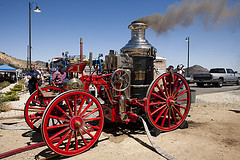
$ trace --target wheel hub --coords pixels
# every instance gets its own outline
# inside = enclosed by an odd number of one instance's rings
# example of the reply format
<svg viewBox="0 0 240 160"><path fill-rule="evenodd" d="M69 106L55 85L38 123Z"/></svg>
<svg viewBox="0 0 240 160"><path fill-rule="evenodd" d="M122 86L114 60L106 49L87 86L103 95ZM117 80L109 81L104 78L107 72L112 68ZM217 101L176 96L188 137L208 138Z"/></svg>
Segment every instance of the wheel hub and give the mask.
<svg viewBox="0 0 240 160"><path fill-rule="evenodd" d="M169 107L173 107L171 106L175 105L175 103L174 98L170 96L170 97L167 98L166 103L167 101L167 106Z"/></svg>
<svg viewBox="0 0 240 160"><path fill-rule="evenodd" d="M76 130L77 130L82 127L84 122L82 118L79 116L75 116L71 118L70 123L70 128L75 131Z"/></svg>

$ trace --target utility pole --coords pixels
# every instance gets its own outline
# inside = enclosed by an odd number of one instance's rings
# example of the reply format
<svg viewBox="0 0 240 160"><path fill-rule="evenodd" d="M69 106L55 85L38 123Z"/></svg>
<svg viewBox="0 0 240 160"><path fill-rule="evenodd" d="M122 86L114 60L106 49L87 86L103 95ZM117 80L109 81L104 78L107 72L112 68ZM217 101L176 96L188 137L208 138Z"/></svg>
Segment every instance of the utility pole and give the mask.
<svg viewBox="0 0 240 160"><path fill-rule="evenodd" d="M190 38L188 37L184 40L188 42L188 48L187 61L187 77L189 77L189 50Z"/></svg>

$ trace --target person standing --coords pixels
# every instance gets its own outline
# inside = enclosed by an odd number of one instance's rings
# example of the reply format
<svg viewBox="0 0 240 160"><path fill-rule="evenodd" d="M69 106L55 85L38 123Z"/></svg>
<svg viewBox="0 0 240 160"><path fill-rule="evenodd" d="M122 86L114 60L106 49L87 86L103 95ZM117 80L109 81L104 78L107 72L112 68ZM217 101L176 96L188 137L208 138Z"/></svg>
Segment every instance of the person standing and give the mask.
<svg viewBox="0 0 240 160"><path fill-rule="evenodd" d="M23 90L26 91L28 90L28 86L29 82L28 84L29 78L28 80L27 75L28 74L24 75L24 80L25 80L23 84Z"/></svg>
<svg viewBox="0 0 240 160"><path fill-rule="evenodd" d="M183 76L184 76L185 71L183 69L184 65L182 64L181 64L177 66L176 71L178 73Z"/></svg>
<svg viewBox="0 0 240 160"><path fill-rule="evenodd" d="M38 71L36 69L34 65L32 65L29 72L28 71L27 75L28 80L29 78L28 85L30 96L36 89L36 85L40 77L40 75Z"/></svg>
<svg viewBox="0 0 240 160"><path fill-rule="evenodd" d="M63 84L62 86L63 81L66 77L66 72L63 71L64 66L65 65L61 64L57 67L60 68L53 74L52 79L52 83L55 87L56 86L60 88L63 88Z"/></svg>

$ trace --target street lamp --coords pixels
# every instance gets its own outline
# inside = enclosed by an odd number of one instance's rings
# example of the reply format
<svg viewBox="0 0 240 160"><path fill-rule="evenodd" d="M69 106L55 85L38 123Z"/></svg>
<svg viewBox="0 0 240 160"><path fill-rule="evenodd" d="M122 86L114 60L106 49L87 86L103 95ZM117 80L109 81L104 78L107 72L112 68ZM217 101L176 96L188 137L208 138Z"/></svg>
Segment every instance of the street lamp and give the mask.
<svg viewBox="0 0 240 160"><path fill-rule="evenodd" d="M29 60L29 67L30 65L29 69L31 66L31 48L32 50L31 43L31 10L33 5L35 4L36 5L36 9L35 7L34 12L40 13L41 11L39 8L37 3L35 2L29 2L29 57L30 55Z"/></svg>
<svg viewBox="0 0 240 160"><path fill-rule="evenodd" d="M184 40L188 42L188 50L187 63L187 77L189 77L189 48L190 38L188 37Z"/></svg>

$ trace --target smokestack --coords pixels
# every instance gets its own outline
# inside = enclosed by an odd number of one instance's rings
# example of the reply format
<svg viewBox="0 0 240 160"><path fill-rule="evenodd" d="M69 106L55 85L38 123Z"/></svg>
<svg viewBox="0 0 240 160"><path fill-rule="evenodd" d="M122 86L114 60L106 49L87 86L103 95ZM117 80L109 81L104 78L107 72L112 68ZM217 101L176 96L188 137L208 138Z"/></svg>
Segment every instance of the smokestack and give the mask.
<svg viewBox="0 0 240 160"><path fill-rule="evenodd" d="M235 28L240 26L240 3L238 2L234 4L229 5L227 0L184 0L183 2L174 4L169 6L168 7L165 15L159 14L155 14L137 19L137 21L141 21L145 23L159 34L172 30L178 25L185 27L191 26L194 22L194 18L199 17L202 22L207 29L210 27L217 27L221 26L228 27L235 29Z"/></svg>
<svg viewBox="0 0 240 160"><path fill-rule="evenodd" d="M80 40L80 61L83 62L83 42L81 37Z"/></svg>
<svg viewBox="0 0 240 160"><path fill-rule="evenodd" d="M152 49L152 51L155 55L157 53L157 49L152 46L145 38L145 29L149 28L148 27L146 24L140 21L133 21L128 27L131 31L131 38L126 45L122 48L120 50L121 53L129 53L127 54L131 56L136 55L143 55L147 56L148 55L150 50Z"/></svg>

